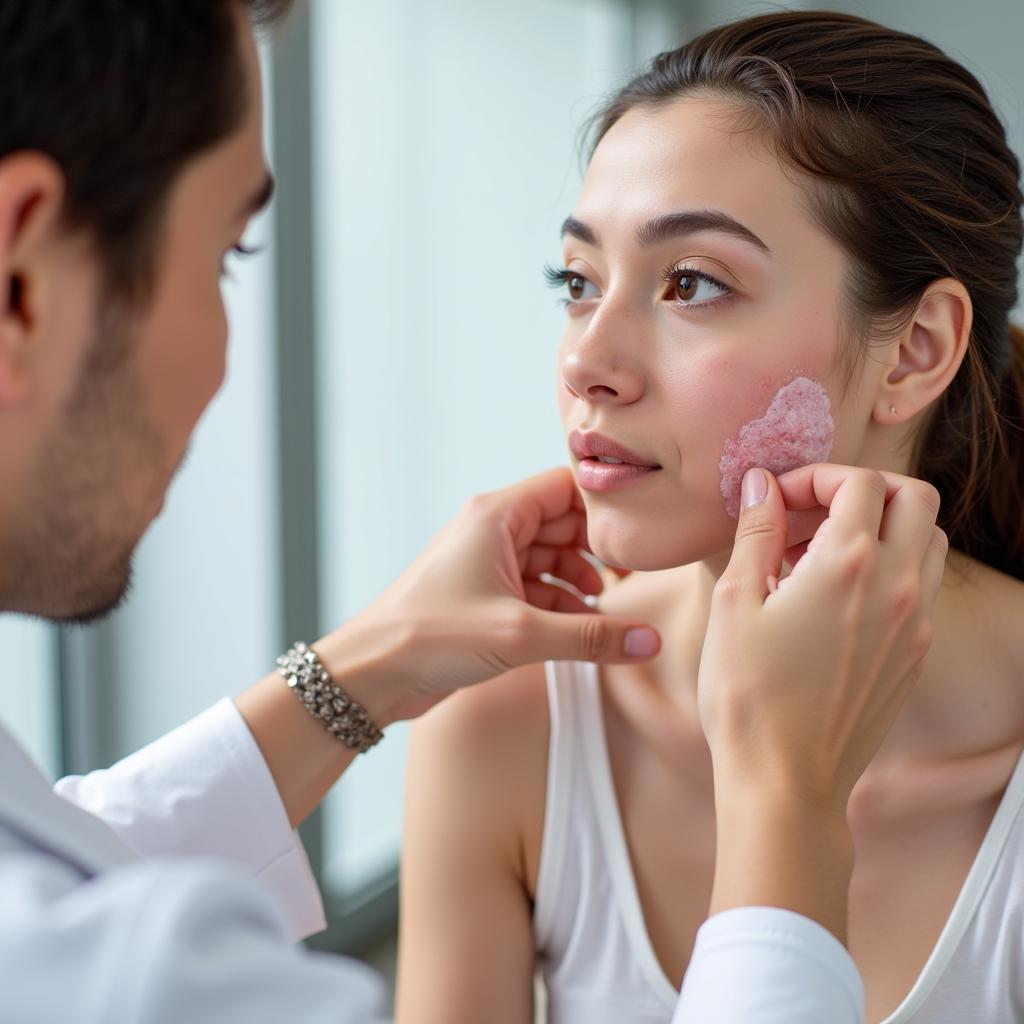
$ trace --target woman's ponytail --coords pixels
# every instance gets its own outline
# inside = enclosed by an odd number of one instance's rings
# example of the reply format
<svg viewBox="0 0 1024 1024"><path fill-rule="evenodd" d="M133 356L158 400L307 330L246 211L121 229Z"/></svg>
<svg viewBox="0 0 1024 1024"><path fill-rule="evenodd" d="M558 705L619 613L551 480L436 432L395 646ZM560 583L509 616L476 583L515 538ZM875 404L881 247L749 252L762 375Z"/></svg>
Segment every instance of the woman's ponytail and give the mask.
<svg viewBox="0 0 1024 1024"><path fill-rule="evenodd" d="M993 452L987 500L990 511L990 534L985 552L977 557L1011 575L1024 580L1024 327L1011 323L1009 327L1009 363L1000 385L996 400L1000 436Z"/></svg>

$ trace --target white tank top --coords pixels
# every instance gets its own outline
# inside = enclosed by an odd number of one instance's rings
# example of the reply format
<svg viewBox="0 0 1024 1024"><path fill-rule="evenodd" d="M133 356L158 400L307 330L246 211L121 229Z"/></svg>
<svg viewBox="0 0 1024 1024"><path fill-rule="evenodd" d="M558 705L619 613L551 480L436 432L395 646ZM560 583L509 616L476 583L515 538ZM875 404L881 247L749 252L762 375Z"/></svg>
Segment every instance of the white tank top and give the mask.
<svg viewBox="0 0 1024 1024"><path fill-rule="evenodd" d="M597 668L585 663L548 663L546 673L551 722L545 820L534 913L534 934L546 993L549 1024L670 1024L678 995L657 960L645 926L613 783L605 736ZM1022 755L938 941L907 997L882 1024L1024 1024L1024 759Z"/></svg>

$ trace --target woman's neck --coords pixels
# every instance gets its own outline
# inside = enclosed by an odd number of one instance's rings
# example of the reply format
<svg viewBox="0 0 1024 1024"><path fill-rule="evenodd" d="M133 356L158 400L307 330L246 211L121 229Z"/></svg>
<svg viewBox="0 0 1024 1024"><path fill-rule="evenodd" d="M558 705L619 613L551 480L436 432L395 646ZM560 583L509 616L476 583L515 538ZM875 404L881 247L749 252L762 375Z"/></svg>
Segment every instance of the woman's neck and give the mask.
<svg viewBox="0 0 1024 1024"><path fill-rule="evenodd" d="M1024 698L1020 698L1024 655L1024 639L1011 624L1024 614L1024 585L954 553L950 557L945 580L934 610L934 640L920 680L916 683L879 755L883 760L968 755L1024 738ZM662 652L653 662L630 671L630 686L637 676L670 700L685 722L698 727L697 677L713 589L728 559L724 558L654 573L636 574L613 587L601 603L609 613L620 609L644 618L658 629L662 637Z"/></svg>

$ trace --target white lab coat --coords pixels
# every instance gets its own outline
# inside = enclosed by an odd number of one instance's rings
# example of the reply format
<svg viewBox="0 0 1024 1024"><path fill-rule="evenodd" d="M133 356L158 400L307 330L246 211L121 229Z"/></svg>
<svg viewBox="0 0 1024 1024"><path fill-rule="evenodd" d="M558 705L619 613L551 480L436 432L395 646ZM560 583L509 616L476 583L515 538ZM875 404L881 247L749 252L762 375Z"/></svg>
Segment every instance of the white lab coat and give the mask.
<svg viewBox="0 0 1024 1024"><path fill-rule="evenodd" d="M234 705L225 700L195 720L108 770L59 782L56 794L13 739L0 729L0 1020L5 1024L206 1024L320 1022L335 1024L371 1024L380 1020L383 986L369 969L339 957L307 953L293 942L323 926L323 907L304 852L289 824L265 763Z"/></svg>
<svg viewBox="0 0 1024 1024"><path fill-rule="evenodd" d="M20 1024L382 1024L383 985L366 967L339 957L306 952L294 942L324 926L321 899L297 835L291 831L267 766L235 706L226 699L193 721L105 771L60 781L55 791L9 734L0 727L0 1023ZM752 909L720 914L701 930L674 1024L847 1024L862 1024L863 996L856 970L840 945L819 926L784 911Z"/></svg>

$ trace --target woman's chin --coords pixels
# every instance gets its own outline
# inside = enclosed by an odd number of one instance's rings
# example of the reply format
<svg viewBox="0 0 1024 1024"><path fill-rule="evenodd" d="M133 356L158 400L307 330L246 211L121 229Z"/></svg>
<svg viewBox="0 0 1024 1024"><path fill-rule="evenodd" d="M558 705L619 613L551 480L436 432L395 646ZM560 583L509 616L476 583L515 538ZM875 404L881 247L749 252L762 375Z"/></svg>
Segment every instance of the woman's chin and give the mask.
<svg viewBox="0 0 1024 1024"><path fill-rule="evenodd" d="M648 572L660 571L694 563L720 553L721 549L688 543L685 539L640 537L631 542L621 537L604 538L591 532L588 540L593 552L605 565L619 569Z"/></svg>
<svg viewBox="0 0 1024 1024"><path fill-rule="evenodd" d="M626 570L651 572L678 567L722 555L730 550L734 537L735 524L724 515L715 517L715 523L697 523L698 517L693 517L689 526L681 520L658 522L647 517L612 516L589 512L588 517L588 540L591 550L607 566Z"/></svg>

